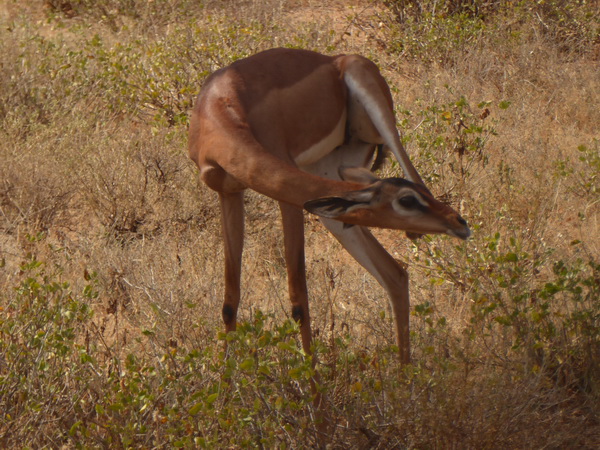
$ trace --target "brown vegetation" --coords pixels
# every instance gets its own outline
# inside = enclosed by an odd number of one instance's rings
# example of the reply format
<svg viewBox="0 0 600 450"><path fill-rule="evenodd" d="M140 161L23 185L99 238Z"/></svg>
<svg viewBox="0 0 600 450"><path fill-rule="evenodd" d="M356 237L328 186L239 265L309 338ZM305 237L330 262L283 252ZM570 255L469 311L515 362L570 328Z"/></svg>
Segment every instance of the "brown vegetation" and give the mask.
<svg viewBox="0 0 600 450"><path fill-rule="evenodd" d="M390 308L383 290L341 249L312 216L306 219L308 281L324 386L337 427L329 439L333 448L596 448L600 442L600 286L599 21L597 4L582 2L389 1L385 2L227 1L162 0L133 2L124 0L14 1L0 1L0 318L0 447L173 447L312 447L317 440L309 389L310 364L299 349L288 302L278 212L271 201L249 192L240 331L232 338L233 358L224 360L221 331L222 254L215 195L197 182L196 170L186 155L187 112L206 75L238 58L275 46L296 46L328 53L360 53L375 60L394 90L398 122L413 161L435 194L452 203L474 227L474 239L464 244L442 237L427 237L413 244L398 232L376 231L386 248L411 271L413 365L401 368L396 361ZM398 175L399 167L390 161L383 172Z"/></svg>

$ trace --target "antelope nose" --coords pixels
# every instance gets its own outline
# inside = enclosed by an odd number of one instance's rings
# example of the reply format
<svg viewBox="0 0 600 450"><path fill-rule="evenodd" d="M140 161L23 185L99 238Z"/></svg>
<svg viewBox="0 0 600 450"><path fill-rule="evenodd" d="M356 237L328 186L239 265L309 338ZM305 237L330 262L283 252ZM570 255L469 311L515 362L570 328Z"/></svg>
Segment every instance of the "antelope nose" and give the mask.
<svg viewBox="0 0 600 450"><path fill-rule="evenodd" d="M472 233L470 229L466 220L460 216L457 217L457 222L461 225L463 226L463 230L457 231L456 232L457 237L458 237L465 240L469 238L470 237Z"/></svg>
<svg viewBox="0 0 600 450"><path fill-rule="evenodd" d="M470 229L465 219L463 219L458 213L455 217L455 222L460 226L454 226L446 232L450 235L464 240L469 238L472 234Z"/></svg>

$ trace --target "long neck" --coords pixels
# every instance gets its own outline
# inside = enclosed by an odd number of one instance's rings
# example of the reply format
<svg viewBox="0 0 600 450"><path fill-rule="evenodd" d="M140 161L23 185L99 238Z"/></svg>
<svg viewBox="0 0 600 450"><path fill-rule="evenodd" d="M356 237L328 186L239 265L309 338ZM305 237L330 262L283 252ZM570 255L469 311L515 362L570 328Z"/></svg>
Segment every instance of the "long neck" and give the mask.
<svg viewBox="0 0 600 450"><path fill-rule="evenodd" d="M302 171L295 166L273 155L263 148L257 141L253 143L245 142L242 160L234 151L220 151L221 159L218 163L227 168L227 172L248 187L271 198L301 207L308 201L324 197L338 196L348 192L364 189L365 185L359 183L334 180L321 177Z"/></svg>

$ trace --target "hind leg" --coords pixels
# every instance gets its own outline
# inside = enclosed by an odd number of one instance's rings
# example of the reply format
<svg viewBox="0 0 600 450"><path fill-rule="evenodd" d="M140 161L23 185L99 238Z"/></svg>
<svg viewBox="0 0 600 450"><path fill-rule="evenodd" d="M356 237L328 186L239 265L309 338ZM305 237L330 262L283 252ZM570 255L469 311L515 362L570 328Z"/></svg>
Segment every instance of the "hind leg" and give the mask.
<svg viewBox="0 0 600 450"><path fill-rule="evenodd" d="M410 311L409 300L409 286L408 273L381 245L368 229L359 226L345 227L343 223L329 219L321 218L322 222L357 262L363 266L379 283L387 291L392 306L396 328L396 335L401 363L410 364L409 323L409 315Z"/></svg>

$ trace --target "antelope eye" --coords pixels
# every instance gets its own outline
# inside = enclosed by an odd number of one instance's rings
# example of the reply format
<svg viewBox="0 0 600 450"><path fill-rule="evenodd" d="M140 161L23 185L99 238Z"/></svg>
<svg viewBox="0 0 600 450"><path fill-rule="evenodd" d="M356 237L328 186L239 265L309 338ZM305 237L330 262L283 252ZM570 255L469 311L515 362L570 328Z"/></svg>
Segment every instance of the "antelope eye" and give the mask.
<svg viewBox="0 0 600 450"><path fill-rule="evenodd" d="M415 208L419 206L421 204L420 203L416 197L411 195L407 195L409 196L405 196L398 199L398 203L403 207L409 209Z"/></svg>

